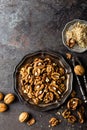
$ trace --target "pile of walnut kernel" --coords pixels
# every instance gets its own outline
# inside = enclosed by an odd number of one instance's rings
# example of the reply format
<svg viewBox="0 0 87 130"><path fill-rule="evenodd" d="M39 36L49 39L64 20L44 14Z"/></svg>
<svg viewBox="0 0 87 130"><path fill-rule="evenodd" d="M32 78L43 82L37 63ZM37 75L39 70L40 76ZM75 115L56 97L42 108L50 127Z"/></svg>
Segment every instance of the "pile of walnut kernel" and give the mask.
<svg viewBox="0 0 87 130"><path fill-rule="evenodd" d="M29 101L30 101L37 105L40 104L45 104L53 102L60 99L62 95L65 91L66 90L65 81L66 79L65 72L64 68L60 66L50 59L50 58L47 57L43 59L39 58L35 58L31 63L28 63L21 68L20 71L20 78L21 76L20 81L21 87L23 94L26 94L29 99Z"/></svg>

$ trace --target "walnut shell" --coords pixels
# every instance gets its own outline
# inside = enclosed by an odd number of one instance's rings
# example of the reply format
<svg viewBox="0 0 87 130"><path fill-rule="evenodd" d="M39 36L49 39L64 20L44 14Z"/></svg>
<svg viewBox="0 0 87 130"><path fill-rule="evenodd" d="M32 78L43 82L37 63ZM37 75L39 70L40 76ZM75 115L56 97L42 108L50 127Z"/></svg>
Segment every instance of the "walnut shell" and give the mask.
<svg viewBox="0 0 87 130"><path fill-rule="evenodd" d="M9 104L11 104L14 100L15 98L14 94L8 93L10 94L7 94L4 98L4 103Z"/></svg>
<svg viewBox="0 0 87 130"><path fill-rule="evenodd" d="M68 118L68 122L71 123L75 123L77 119L76 118L74 115L70 115Z"/></svg>
<svg viewBox="0 0 87 130"><path fill-rule="evenodd" d="M74 70L75 74L80 76L84 75L85 71L84 67L81 65L76 65L74 68Z"/></svg>
<svg viewBox="0 0 87 130"><path fill-rule="evenodd" d="M26 112L22 112L19 116L19 120L21 123L27 121L29 117L29 114Z"/></svg>
<svg viewBox="0 0 87 130"><path fill-rule="evenodd" d="M7 109L7 105L3 103L0 103L0 112L5 112Z"/></svg>
<svg viewBox="0 0 87 130"><path fill-rule="evenodd" d="M36 122L34 118L31 118L27 123L28 126L33 126L31 125L35 124L35 122Z"/></svg>

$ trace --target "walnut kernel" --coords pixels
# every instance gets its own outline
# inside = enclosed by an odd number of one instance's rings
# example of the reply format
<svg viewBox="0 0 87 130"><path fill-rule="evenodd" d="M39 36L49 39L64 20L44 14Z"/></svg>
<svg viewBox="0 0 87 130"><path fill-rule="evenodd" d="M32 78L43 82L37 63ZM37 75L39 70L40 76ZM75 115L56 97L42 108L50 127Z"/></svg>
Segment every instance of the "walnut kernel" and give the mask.
<svg viewBox="0 0 87 130"><path fill-rule="evenodd" d="M71 112L67 109L65 109L62 114L62 116L66 119L70 116Z"/></svg>
<svg viewBox="0 0 87 130"><path fill-rule="evenodd" d="M50 125L53 127L59 124L60 122L60 120L56 119L58 118L52 117L49 121Z"/></svg>
<svg viewBox="0 0 87 130"><path fill-rule="evenodd" d="M66 57L67 59L71 59L72 57L73 56L69 53L66 53Z"/></svg>
<svg viewBox="0 0 87 130"><path fill-rule="evenodd" d="M67 104L67 108L70 109L75 110L78 106L80 102L81 101L77 98L73 98L69 100Z"/></svg>

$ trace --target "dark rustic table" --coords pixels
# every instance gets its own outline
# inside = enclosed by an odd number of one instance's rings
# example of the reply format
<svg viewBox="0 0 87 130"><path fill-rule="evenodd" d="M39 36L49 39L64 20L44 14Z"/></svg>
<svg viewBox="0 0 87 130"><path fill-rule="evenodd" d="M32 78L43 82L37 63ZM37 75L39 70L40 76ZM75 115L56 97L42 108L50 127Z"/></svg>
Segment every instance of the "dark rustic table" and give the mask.
<svg viewBox="0 0 87 130"><path fill-rule="evenodd" d="M73 1L67 0L0 0L0 91L1 91L6 94L7 93L11 92L15 93L14 92L13 86L14 88L13 79L13 74L15 67L19 62L22 58L24 56L29 53L45 49L50 49L57 52L61 52L62 55L66 55L64 54L69 51L63 46L61 36L61 32L65 24L69 21L76 18L87 20L87 1L85 0L71 0ZM69 123L60 116L55 114L57 111L61 112L63 108L64 108L66 103L61 107L58 109L47 112L42 112L33 110L22 104L20 104L18 100L15 103L10 105L8 111L0 114L0 130L28 130L26 129L33 130L47 130L52 129L48 127L49 123L48 122L50 118L54 116L62 120L61 124L56 127L53 128L53 130L86 130L87 128L87 119L86 120L84 124L75 123L74 125L69 124ZM23 111L27 111L32 114L35 118L36 120L36 124L30 127L28 127L25 123L23 124L19 123L18 118L19 114ZM78 54L72 53L75 55L79 57L82 61L84 65L84 67L87 67L87 52L86 52L82 54ZM81 99L81 94L80 94L78 86L75 80L73 86L76 90L77 93L78 91L78 95ZM86 112L87 114L87 109L86 108Z"/></svg>

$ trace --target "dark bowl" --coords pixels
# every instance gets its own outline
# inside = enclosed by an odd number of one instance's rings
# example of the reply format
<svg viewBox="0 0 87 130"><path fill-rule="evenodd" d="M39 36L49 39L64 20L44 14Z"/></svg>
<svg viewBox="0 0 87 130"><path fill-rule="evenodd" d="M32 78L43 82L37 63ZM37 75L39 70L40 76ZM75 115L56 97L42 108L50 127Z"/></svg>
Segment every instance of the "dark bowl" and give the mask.
<svg viewBox="0 0 87 130"><path fill-rule="evenodd" d="M43 111L45 111L57 108L61 105L63 104L70 94L72 90L72 86L73 76L71 68L68 64L60 54L49 51L40 51L30 54L26 55L20 62L16 67L15 69L14 76L14 89L18 97L21 102L28 105L28 107L32 107L30 108ZM32 104L32 103L28 101L28 97L27 97L23 95L19 81L19 71L25 64L30 62L33 61L34 57L35 59L36 57L43 58L48 57L55 61L57 63L65 69L66 77L66 83L65 81L66 86L66 90L63 94L60 100L56 101L58 102L49 103L45 105L38 105Z"/></svg>
<svg viewBox="0 0 87 130"><path fill-rule="evenodd" d="M66 32L67 30L71 30L71 29L76 22L80 22L79 23L87 25L87 21L78 19L75 19L71 21L66 24L62 32L62 40L65 47L67 47L67 49L73 52L79 53L83 53L83 52L87 51L87 47L85 48L80 47L77 43L74 47L71 48L66 45L66 38L65 34L66 36Z"/></svg>

